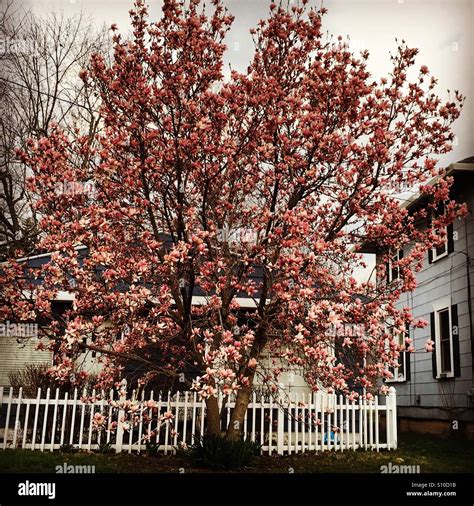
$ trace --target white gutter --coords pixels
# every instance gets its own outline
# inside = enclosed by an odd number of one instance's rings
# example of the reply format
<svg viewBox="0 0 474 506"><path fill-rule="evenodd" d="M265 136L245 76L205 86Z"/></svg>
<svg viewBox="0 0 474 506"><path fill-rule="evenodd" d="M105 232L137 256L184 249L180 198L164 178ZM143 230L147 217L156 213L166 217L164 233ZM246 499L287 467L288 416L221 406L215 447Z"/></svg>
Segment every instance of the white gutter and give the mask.
<svg viewBox="0 0 474 506"><path fill-rule="evenodd" d="M258 302L255 298L240 297L233 299L238 303L241 308L254 308L258 307ZM75 298L75 294L71 292L65 291L59 291L54 299L56 301L67 301L72 302ZM192 296L192 305L199 306L203 306L208 304L209 297L203 296ZM24 291L26 298L32 298L32 294L31 291ZM269 303L271 299L267 299L267 303Z"/></svg>

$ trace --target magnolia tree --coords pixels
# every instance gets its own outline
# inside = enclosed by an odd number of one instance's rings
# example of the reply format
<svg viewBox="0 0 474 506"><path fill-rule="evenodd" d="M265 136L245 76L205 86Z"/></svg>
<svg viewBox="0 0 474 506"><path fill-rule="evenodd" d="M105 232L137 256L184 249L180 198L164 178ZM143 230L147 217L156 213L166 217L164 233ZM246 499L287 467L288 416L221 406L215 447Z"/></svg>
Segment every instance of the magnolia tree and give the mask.
<svg viewBox="0 0 474 506"><path fill-rule="evenodd" d="M220 1L165 0L160 21L150 21L145 4L138 0L130 14L134 33L125 41L114 26L114 57L110 65L97 53L81 76L88 88L99 97L103 129L93 136L70 135L58 128L40 140L34 140L20 157L33 171L32 189L37 193L43 234L40 248L52 252L51 259L34 273L42 282L29 285L25 263L7 263L3 269L2 312L19 320L42 316L51 318L50 332L59 350L53 372L59 379L67 377L78 354L89 348L97 352L103 368L98 381L103 386L119 380L126 359L140 362L144 383L157 374L180 378L206 400L208 431L220 434L218 394L236 396L226 438L238 438L252 391L258 383L277 393L280 376L283 370L298 369L312 388L340 392L352 399L373 393L391 373L401 351L415 352L411 339L400 345L399 336L406 328L427 325L414 319L409 308L397 309L396 302L402 292L412 290L426 251L444 240L446 226L465 210L448 199L450 182L437 167L436 156L451 150L451 124L458 117L463 98L457 92L445 104L434 92L436 81L425 66L414 68L417 51L401 43L391 57L392 69L388 76L375 81L367 69L368 52L354 54L343 40L327 39L320 28L324 11L307 7L304 0L297 6L270 6L268 18L251 31L256 50L246 72L223 71L224 40L233 20ZM409 253L395 262L401 274L394 282L359 282L352 274L362 264L361 245L376 244L387 261L395 249L410 246ZM400 193L416 187L430 199L427 208L410 215L400 207ZM51 304L59 290L71 292L75 301L62 320L51 315ZM55 193L57 183L88 184L95 191ZM337 331L352 325L364 332ZM442 175L435 185L425 184L436 175ZM384 261L378 270L384 278Z"/></svg>

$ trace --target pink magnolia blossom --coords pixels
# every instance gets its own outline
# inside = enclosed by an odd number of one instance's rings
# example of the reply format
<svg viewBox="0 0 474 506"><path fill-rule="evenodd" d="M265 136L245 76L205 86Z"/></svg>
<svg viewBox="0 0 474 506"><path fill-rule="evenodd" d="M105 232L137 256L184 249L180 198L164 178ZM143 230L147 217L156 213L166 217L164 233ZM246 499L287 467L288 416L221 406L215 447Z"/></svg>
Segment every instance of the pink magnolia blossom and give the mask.
<svg viewBox="0 0 474 506"><path fill-rule="evenodd" d="M258 365L258 361L254 358L251 358L248 363L248 367L254 369Z"/></svg>
<svg viewBox="0 0 474 506"><path fill-rule="evenodd" d="M95 412L93 419L93 423L96 428L102 427L104 425L106 418L103 414L97 412L96 414Z"/></svg>
<svg viewBox="0 0 474 506"><path fill-rule="evenodd" d="M170 411L166 411L162 416L162 419L166 421L172 420L174 418L174 414Z"/></svg>

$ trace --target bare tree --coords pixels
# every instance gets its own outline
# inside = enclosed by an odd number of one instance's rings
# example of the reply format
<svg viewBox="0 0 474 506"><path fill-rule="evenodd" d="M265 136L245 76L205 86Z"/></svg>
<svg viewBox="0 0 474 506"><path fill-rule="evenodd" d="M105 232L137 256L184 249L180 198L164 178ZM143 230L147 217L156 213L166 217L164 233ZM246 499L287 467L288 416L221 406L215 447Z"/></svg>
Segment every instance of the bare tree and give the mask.
<svg viewBox="0 0 474 506"><path fill-rule="evenodd" d="M95 98L90 95L79 76L79 71L87 66L91 55L96 52L107 53L108 44L106 30L97 28L83 13L69 17L54 12L45 17L38 16L29 11L13 8L13 3L9 2L0 14L0 89L1 93L0 110L0 260L19 252L30 254L36 249L38 216L34 204L34 197L28 189L27 182L29 175L27 170L16 157L15 150L24 147L29 138L37 138L48 135L55 123L70 131L90 133L98 129L98 116L95 105Z"/></svg>

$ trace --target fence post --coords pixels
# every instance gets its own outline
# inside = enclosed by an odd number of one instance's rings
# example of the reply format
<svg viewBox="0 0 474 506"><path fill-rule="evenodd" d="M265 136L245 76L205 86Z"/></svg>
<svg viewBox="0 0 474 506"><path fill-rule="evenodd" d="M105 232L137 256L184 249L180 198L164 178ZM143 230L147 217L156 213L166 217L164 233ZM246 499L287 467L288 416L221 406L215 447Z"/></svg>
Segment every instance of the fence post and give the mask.
<svg viewBox="0 0 474 506"><path fill-rule="evenodd" d="M390 407L389 409L389 413L387 413L387 421L390 425L390 449L397 449L397 416L396 393L396 389L392 386L389 390L388 403Z"/></svg>
<svg viewBox="0 0 474 506"><path fill-rule="evenodd" d="M10 387L9 392L9 394L7 404L7 408L6 419L5 423L4 434L3 449L6 449L7 445L8 437L9 423L11 411L13 392L13 387Z"/></svg>
<svg viewBox="0 0 474 506"><path fill-rule="evenodd" d="M277 452L279 455L283 455L284 449L283 451L284 443L284 432L285 412L284 410L282 397L283 396L279 395L278 400L278 404L277 427Z"/></svg>
<svg viewBox="0 0 474 506"><path fill-rule="evenodd" d="M120 453L122 450L124 431L123 425L123 421L125 417L125 412L123 408L123 404L124 404L126 400L127 388L127 383L126 379L122 379L121 386L119 392L119 404L120 408L118 413L117 426L117 431L115 449L116 453Z"/></svg>

